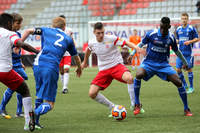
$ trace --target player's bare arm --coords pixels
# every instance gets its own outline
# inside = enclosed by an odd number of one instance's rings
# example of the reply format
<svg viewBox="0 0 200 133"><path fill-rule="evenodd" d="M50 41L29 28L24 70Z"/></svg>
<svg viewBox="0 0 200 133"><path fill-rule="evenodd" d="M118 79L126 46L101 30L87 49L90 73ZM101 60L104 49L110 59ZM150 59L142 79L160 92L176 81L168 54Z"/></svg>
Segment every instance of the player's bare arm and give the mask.
<svg viewBox="0 0 200 133"><path fill-rule="evenodd" d="M177 56L182 60L183 64L183 69L186 69L184 70L188 69L188 64L185 58L179 49L176 51L174 51Z"/></svg>
<svg viewBox="0 0 200 133"><path fill-rule="evenodd" d="M200 41L199 40L198 38L194 38L193 40L185 41L184 44L187 45Z"/></svg>
<svg viewBox="0 0 200 133"><path fill-rule="evenodd" d="M87 64L90 54L91 54L91 50L88 48L87 48L84 58L84 60L81 65L82 70L83 69L87 67L89 65Z"/></svg>
<svg viewBox="0 0 200 133"><path fill-rule="evenodd" d="M126 40L126 45L131 48L133 48L138 52L140 53L141 50L138 46L131 42L127 41Z"/></svg>
<svg viewBox="0 0 200 133"><path fill-rule="evenodd" d="M21 40L24 41L25 41L27 37L31 34L33 34L35 30L33 29L29 29L25 30L24 34L22 36Z"/></svg>
<svg viewBox="0 0 200 133"><path fill-rule="evenodd" d="M82 73L81 62L81 60L79 56L77 55L75 56L73 56L75 60L77 67L76 72L78 77L80 77Z"/></svg>
<svg viewBox="0 0 200 133"><path fill-rule="evenodd" d="M18 40L16 44L16 47L20 47L23 48L23 49L28 51L31 52L38 54L39 52L39 51L35 49L35 48L30 45L26 43L21 41L22 40Z"/></svg>

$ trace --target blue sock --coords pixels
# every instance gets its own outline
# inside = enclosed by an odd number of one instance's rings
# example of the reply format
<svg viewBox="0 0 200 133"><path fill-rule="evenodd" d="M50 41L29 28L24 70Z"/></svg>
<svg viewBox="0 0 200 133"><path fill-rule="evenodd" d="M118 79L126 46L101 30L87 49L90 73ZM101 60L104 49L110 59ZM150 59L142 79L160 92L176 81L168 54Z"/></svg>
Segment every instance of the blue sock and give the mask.
<svg viewBox="0 0 200 133"><path fill-rule="evenodd" d="M191 89L192 87L193 89L193 72L188 72L188 77Z"/></svg>
<svg viewBox="0 0 200 133"><path fill-rule="evenodd" d="M43 102L43 100L41 99L35 99L35 111ZM36 115L35 121L37 125L38 124L39 124L40 115Z"/></svg>
<svg viewBox="0 0 200 133"><path fill-rule="evenodd" d="M7 104L11 98L13 93L15 92L9 88L4 92L4 93L2 101L0 106L0 110L5 110L5 108Z"/></svg>
<svg viewBox="0 0 200 133"><path fill-rule="evenodd" d="M35 109L35 114L37 115L41 115L45 114L49 111L51 110L51 105L48 103L41 103L43 104L39 105L39 107Z"/></svg>
<svg viewBox="0 0 200 133"><path fill-rule="evenodd" d="M135 78L134 80L134 84L135 98L135 104L140 104L139 96L140 92L141 82L142 81Z"/></svg>
<svg viewBox="0 0 200 133"><path fill-rule="evenodd" d="M188 87L183 74L181 71L179 74L178 72L179 78L180 78L182 82L185 87Z"/></svg>
<svg viewBox="0 0 200 133"><path fill-rule="evenodd" d="M179 94L181 98L184 105L184 110L188 109L187 96L187 94L184 87L180 87L179 89L178 87Z"/></svg>
<svg viewBox="0 0 200 133"><path fill-rule="evenodd" d="M22 102L22 98L21 94L17 93L16 92L17 102L17 112L15 113L20 114L22 113L22 106L23 106Z"/></svg>

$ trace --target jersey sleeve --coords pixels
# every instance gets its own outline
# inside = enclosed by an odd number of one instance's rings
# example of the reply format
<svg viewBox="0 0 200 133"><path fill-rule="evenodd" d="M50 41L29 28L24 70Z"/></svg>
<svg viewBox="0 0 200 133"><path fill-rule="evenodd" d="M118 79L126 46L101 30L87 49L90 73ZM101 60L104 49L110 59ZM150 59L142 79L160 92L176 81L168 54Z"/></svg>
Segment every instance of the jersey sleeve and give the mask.
<svg viewBox="0 0 200 133"><path fill-rule="evenodd" d="M114 45L123 47L126 43L126 41L120 38L113 35L110 36L111 41L113 41Z"/></svg>
<svg viewBox="0 0 200 133"><path fill-rule="evenodd" d="M197 31L195 27L193 27L193 39L196 38L200 37L199 36Z"/></svg>
<svg viewBox="0 0 200 133"><path fill-rule="evenodd" d="M68 39L69 46L67 50L70 54L72 56L73 56L77 55L77 51L75 47L75 45L72 39L70 39L72 38Z"/></svg>
<svg viewBox="0 0 200 133"><path fill-rule="evenodd" d="M12 43L12 44L16 45L17 41L21 39L19 37L16 33L12 32L10 33L10 37L9 37Z"/></svg>
<svg viewBox="0 0 200 133"><path fill-rule="evenodd" d="M170 35L170 37L172 41L171 46L173 51L176 52L178 49L177 43L175 38L174 35Z"/></svg>

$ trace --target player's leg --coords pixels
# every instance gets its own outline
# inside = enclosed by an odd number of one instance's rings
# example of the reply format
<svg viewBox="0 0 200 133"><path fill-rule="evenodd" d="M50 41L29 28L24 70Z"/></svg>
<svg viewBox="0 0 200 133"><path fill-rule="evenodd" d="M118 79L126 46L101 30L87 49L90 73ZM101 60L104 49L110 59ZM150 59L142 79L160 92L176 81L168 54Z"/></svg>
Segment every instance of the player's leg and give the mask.
<svg viewBox="0 0 200 133"><path fill-rule="evenodd" d="M181 69L182 69L182 66L183 64L180 58L178 57L177 56L176 63L176 70L178 74L178 75L181 80L183 84L185 89L189 88L188 87L188 86L185 80L184 75Z"/></svg>
<svg viewBox="0 0 200 133"><path fill-rule="evenodd" d="M11 118L11 116L7 114L6 110L6 106L8 102L9 102L11 98L13 93L15 92L9 88L6 88L8 89L4 92L2 100L0 107L0 113L3 117L7 118Z"/></svg>
<svg viewBox="0 0 200 133"><path fill-rule="evenodd" d="M16 92L17 102L17 106L16 117L23 117L24 115L22 111L23 103L22 102L22 98L21 94L17 93ZM13 69L21 76L23 76L21 77L25 80L28 80L28 77L23 68L17 68Z"/></svg>
<svg viewBox="0 0 200 133"><path fill-rule="evenodd" d="M70 74L69 76L69 71L71 63L71 56L66 56L62 57L64 58L64 72L63 85L63 89L62 93L64 94L68 92L69 88L68 89L69 78Z"/></svg>
<svg viewBox="0 0 200 133"><path fill-rule="evenodd" d="M62 85L63 87L64 77L64 59L63 57L59 65L59 67L60 77Z"/></svg>
<svg viewBox="0 0 200 133"><path fill-rule="evenodd" d="M193 76L194 78L192 68L193 68L194 62L194 57L192 56L190 57L188 57L186 58L189 65L189 68L191 69L187 70L188 72L188 79L190 84L190 88L188 89L187 93L193 93L194 92L193 81Z"/></svg>
<svg viewBox="0 0 200 133"><path fill-rule="evenodd" d="M135 54L132 58L132 70L136 69L135 68L135 59L136 55Z"/></svg>
<svg viewBox="0 0 200 133"><path fill-rule="evenodd" d="M179 94L184 105L184 111L186 116L192 116L192 112L191 114L189 107L188 106L187 98L187 94L185 89L182 83L177 74L171 74L173 75L169 75L168 74L167 79L173 83L178 89Z"/></svg>
<svg viewBox="0 0 200 133"><path fill-rule="evenodd" d="M113 103L104 96L103 94L99 93L99 92L102 88L94 84L93 83L90 87L89 93L89 97L99 103L104 105L108 107L110 111L111 111L114 106L114 103Z"/></svg>
<svg viewBox="0 0 200 133"><path fill-rule="evenodd" d="M40 116L41 115L35 115L35 127L36 129L40 129L44 127L42 126L41 126L39 122ZM35 111L43 102L43 100L39 98L36 98L35 101Z"/></svg>

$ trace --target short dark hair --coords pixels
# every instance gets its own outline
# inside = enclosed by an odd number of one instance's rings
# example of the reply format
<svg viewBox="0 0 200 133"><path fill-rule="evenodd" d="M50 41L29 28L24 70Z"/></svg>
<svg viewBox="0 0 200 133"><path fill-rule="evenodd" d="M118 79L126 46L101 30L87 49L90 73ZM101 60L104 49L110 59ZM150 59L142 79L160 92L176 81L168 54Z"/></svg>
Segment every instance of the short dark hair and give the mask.
<svg viewBox="0 0 200 133"><path fill-rule="evenodd" d="M65 19L66 19L65 15L61 15L58 17L61 17Z"/></svg>
<svg viewBox="0 0 200 133"><path fill-rule="evenodd" d="M104 26L102 22L97 22L96 24L95 22L94 29L94 30L98 29L102 29Z"/></svg>
<svg viewBox="0 0 200 133"><path fill-rule="evenodd" d="M170 18L168 17L162 17L161 21L163 24L167 24L170 25Z"/></svg>
<svg viewBox="0 0 200 133"><path fill-rule="evenodd" d="M12 25L13 21L13 16L10 14L6 13L2 13L0 16L0 26L6 28L8 28L8 23L10 22Z"/></svg>
<svg viewBox="0 0 200 133"><path fill-rule="evenodd" d="M23 20L23 18L20 14L16 13L12 13L14 23L15 21L19 21L21 23Z"/></svg>
<svg viewBox="0 0 200 133"><path fill-rule="evenodd" d="M181 16L187 16L189 19L189 17L188 13L184 12L184 14L183 12Z"/></svg>

